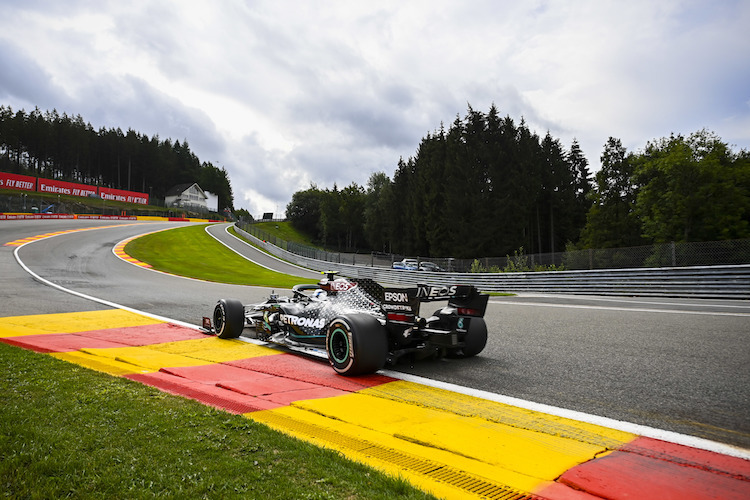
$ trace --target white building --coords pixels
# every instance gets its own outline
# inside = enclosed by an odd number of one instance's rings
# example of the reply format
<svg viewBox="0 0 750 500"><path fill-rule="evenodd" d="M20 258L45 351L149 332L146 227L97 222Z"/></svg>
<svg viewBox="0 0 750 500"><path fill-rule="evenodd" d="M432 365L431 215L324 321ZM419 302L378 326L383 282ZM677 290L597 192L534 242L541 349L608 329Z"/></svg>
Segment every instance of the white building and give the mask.
<svg viewBox="0 0 750 500"><path fill-rule="evenodd" d="M168 207L179 207L205 211L209 209L207 203L208 197L204 191L196 183L188 184L176 185L168 191L165 197L165 205Z"/></svg>

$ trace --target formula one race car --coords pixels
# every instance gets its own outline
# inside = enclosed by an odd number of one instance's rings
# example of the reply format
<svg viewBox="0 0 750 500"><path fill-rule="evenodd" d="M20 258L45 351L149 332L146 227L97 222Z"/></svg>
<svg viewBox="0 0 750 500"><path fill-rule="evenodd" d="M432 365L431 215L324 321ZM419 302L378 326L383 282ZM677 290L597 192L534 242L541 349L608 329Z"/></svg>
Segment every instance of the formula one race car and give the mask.
<svg viewBox="0 0 750 500"><path fill-rule="evenodd" d="M213 311L213 326L210 318L204 318L204 329L222 338L238 338L246 327L251 328L257 339L285 346L291 350L328 359L334 370L343 375L356 375L374 372L404 356L409 356L413 360L440 356L467 357L476 355L484 349L487 339L487 328L483 318L489 295L481 294L471 285L419 286L411 288L385 288L371 279L349 280L335 277L335 273L330 272L317 284L294 285L291 298L272 295L263 303L247 306L234 299L220 299ZM420 303L447 299L447 305L427 317L419 317Z"/></svg>

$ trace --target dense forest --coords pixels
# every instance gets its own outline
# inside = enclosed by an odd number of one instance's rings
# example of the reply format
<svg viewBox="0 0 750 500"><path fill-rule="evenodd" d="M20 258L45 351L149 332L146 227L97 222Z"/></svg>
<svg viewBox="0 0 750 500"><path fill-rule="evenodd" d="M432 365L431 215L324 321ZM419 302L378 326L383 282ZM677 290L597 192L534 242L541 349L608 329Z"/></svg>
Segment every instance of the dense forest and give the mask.
<svg viewBox="0 0 750 500"><path fill-rule="evenodd" d="M663 242L708 241L750 237L750 154L745 149L737 153L713 134L703 130L686 137L679 135L650 142L642 152L627 152L619 139L609 138L601 155L602 168L592 177L586 157L575 139L568 150L548 133L543 138L529 130L522 120L517 126L510 117L501 118L494 104L486 114L469 108L467 115L423 138L414 157L399 161L392 180L383 172L373 174L365 187L353 183L342 189L312 187L294 194L285 214L298 229L308 232L323 245L349 251L367 249L411 255L466 258L509 255L522 248L527 253L559 252L569 248L611 248Z"/></svg>
<svg viewBox="0 0 750 500"><path fill-rule="evenodd" d="M494 104L486 114L469 107L466 116L423 137L413 157L399 160L392 178L382 171L372 174L366 186L351 185L321 189L316 186L295 193L285 212L293 224L329 248L352 251L362 249L423 256L468 258L509 255L522 248L527 254L563 251L567 248L613 248L663 242L687 242L750 238L750 153L745 149L735 152L714 133L703 131L654 140L637 152L626 151L620 140L610 136L601 153L601 169L592 177L586 157L575 139L568 149L548 133L541 138L522 122L501 116ZM94 128L81 117L36 110L28 113L0 105L0 171L144 192L158 199L176 184L192 182L219 196L219 206L233 208L233 195L226 170L199 160L185 142L158 139L130 130Z"/></svg>
<svg viewBox="0 0 750 500"><path fill-rule="evenodd" d="M187 141L160 140L158 136L150 137L129 129L124 134L121 128L96 130L80 116L61 115L55 110L42 113L38 108L29 113L22 110L14 112L10 107L0 106L0 171L23 174L113 188L143 192L162 200L169 189L178 184L197 182L202 189L218 196L220 210L226 207L233 208L233 195L227 172L207 162L202 163L190 149Z"/></svg>

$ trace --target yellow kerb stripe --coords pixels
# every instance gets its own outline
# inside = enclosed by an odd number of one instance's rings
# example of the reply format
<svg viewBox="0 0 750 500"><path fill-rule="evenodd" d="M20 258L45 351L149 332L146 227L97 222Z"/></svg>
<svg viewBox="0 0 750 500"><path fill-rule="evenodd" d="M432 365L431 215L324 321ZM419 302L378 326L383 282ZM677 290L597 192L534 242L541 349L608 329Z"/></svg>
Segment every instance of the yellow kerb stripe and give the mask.
<svg viewBox="0 0 750 500"><path fill-rule="evenodd" d="M24 316L0 317L0 337L11 337L16 336L61 333L71 333L112 328L114 324L118 327L140 326L163 323L165 322L121 309L109 309L107 310Z"/></svg>
<svg viewBox="0 0 750 500"><path fill-rule="evenodd" d="M477 484L479 488L489 488L509 493L538 491L569 469L633 439L634 435L597 426L408 382L396 381L348 395L332 398L300 401L289 407L247 414L251 418L299 438L338 450L354 459L388 472L408 476L409 480L439 496L451 497L472 496L461 484ZM432 477L430 470L443 470L451 479Z"/></svg>

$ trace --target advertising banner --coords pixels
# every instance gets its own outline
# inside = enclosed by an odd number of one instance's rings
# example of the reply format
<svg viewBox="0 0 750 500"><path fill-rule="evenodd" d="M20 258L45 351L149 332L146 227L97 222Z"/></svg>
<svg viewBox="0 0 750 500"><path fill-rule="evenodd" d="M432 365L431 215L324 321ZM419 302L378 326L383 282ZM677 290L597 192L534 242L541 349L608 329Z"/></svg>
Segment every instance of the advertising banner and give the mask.
<svg viewBox="0 0 750 500"><path fill-rule="evenodd" d="M86 214L79 214L75 217L78 219L86 219L109 220L138 220L138 216L126 216L108 215Z"/></svg>
<svg viewBox="0 0 750 500"><path fill-rule="evenodd" d="M145 193L134 192L109 188L101 187L99 189L99 196L103 199L107 200L118 201L148 205L149 199L149 195Z"/></svg>
<svg viewBox="0 0 750 500"><path fill-rule="evenodd" d="M36 178L28 176L16 174L0 172L0 189L13 189L29 191L35 191L36 187Z"/></svg>
<svg viewBox="0 0 750 500"><path fill-rule="evenodd" d="M47 193L87 197L88 196L97 196L97 187L61 181L39 178L37 191Z"/></svg>
<svg viewBox="0 0 750 500"><path fill-rule="evenodd" d="M76 215L70 214L37 214L15 213L0 213L0 220L17 220L40 219L73 219L77 218Z"/></svg>

